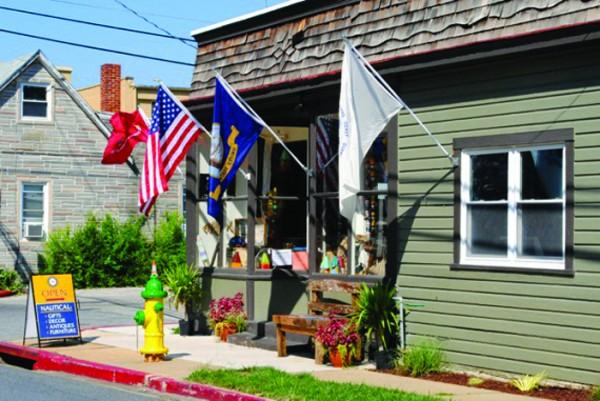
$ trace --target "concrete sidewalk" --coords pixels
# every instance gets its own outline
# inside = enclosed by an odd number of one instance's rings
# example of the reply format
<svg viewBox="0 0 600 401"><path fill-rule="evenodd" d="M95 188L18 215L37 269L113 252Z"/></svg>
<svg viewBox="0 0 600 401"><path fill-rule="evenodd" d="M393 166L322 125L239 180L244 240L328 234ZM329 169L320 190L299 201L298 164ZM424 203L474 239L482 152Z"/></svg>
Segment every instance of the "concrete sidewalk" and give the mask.
<svg viewBox="0 0 600 401"><path fill-rule="evenodd" d="M322 380L339 382L358 383L441 397L445 399L457 401L540 401L539 398L520 396L469 387L385 374L372 371L373 366L368 364L345 369L338 369L325 365L315 365L314 360L293 355L283 358L277 357L276 352L224 343L211 336L199 336L183 337L172 333L171 326L165 329L165 343L170 350L168 360L160 363L144 363L142 358L136 351L136 326L110 327L83 331L85 343L81 345L46 347L42 350L94 363L103 364L178 380L183 380L194 370L204 366L232 368L238 368L254 366L268 366L292 373L307 372ZM143 332L139 330L139 344L141 344Z"/></svg>

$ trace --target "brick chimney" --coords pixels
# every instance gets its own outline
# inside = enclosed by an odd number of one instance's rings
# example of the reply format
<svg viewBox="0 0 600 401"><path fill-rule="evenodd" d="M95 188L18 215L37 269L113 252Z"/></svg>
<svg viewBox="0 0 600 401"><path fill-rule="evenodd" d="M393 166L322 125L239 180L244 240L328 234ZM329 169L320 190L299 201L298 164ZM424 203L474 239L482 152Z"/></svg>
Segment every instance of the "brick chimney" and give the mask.
<svg viewBox="0 0 600 401"><path fill-rule="evenodd" d="M101 110L108 112L116 112L120 111L121 105L120 83L121 79L121 66L118 64L103 64L101 67Z"/></svg>

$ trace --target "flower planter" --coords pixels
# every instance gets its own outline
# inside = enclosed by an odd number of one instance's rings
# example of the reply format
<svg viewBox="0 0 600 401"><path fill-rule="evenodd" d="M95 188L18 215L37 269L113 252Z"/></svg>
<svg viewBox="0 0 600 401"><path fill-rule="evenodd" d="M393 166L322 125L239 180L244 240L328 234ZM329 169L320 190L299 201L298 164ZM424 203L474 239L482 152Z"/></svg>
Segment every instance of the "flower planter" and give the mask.
<svg viewBox="0 0 600 401"><path fill-rule="evenodd" d="M179 323L179 334L182 336L188 336L193 334L192 326L188 320L180 319L178 323Z"/></svg>
<svg viewBox="0 0 600 401"><path fill-rule="evenodd" d="M381 351L376 351L374 354L374 358L376 365L376 369L390 369L394 367L395 355L393 351L387 350L383 350Z"/></svg>
<svg viewBox="0 0 600 401"><path fill-rule="evenodd" d="M222 342L227 342L228 336L237 332L237 328L235 324L231 323L223 323L215 330L215 334L219 337Z"/></svg>
<svg viewBox="0 0 600 401"><path fill-rule="evenodd" d="M350 366L352 362L351 357L351 352L346 352L343 358L337 347L331 347L328 351L329 359L331 363L334 367L342 368L348 366Z"/></svg>

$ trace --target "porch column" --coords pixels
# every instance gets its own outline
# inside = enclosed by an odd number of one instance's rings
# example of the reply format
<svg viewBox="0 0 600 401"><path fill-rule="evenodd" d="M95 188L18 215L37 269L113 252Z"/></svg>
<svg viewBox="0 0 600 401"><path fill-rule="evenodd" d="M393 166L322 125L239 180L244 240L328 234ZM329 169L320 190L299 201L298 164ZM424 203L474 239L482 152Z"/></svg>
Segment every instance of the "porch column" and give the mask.
<svg viewBox="0 0 600 401"><path fill-rule="evenodd" d="M398 211L398 198L397 194L398 178L398 117L396 116L389 121L385 129L387 133L388 180L387 212L386 225L386 246L387 250L384 282L396 283L398 273L399 269L398 264L400 259L398 253L397 233L398 227L397 217Z"/></svg>
<svg viewBox="0 0 600 401"><path fill-rule="evenodd" d="M256 143L249 152L248 159L248 166L250 177L248 184L247 199L247 228L246 239L247 258L246 299L248 320L254 320L255 316L255 283L251 276L253 276L255 271L255 224L257 216L257 193L258 143Z"/></svg>
<svg viewBox="0 0 600 401"><path fill-rule="evenodd" d="M198 163L198 159L199 145L197 140L190 147L186 157L185 193L186 213L185 221L186 223L186 258L188 265L196 265L198 252L197 247L198 225L199 172Z"/></svg>
<svg viewBox="0 0 600 401"><path fill-rule="evenodd" d="M317 199L312 195L317 192L317 191L316 168L315 170L316 160L316 144L317 130L314 116L312 116L310 120L308 141L309 143L309 156L308 154L309 168L313 173L313 174L309 176L308 194L307 195L309 203L309 240L308 244L309 270L309 274L314 274L317 270L318 263L317 236L318 232L317 209Z"/></svg>

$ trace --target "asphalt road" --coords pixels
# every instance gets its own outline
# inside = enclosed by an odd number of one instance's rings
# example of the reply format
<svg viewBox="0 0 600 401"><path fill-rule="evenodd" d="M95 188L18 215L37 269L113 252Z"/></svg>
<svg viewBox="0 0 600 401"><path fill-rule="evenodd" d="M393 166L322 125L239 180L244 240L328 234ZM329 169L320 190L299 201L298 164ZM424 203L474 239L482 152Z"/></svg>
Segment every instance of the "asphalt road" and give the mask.
<svg viewBox="0 0 600 401"><path fill-rule="evenodd" d="M133 317L136 310L143 308L143 300L140 295L142 288L114 288L110 289L91 289L77 290L76 292L80 307L79 312L80 325L82 329L101 326L109 326L130 325L134 324ZM24 326L27 295L20 295L0 298L0 340L9 341L22 339ZM176 323L184 314L169 307L168 302L165 302L165 323Z"/></svg>
<svg viewBox="0 0 600 401"><path fill-rule="evenodd" d="M190 398L162 394L139 387L114 385L89 379L85 379L73 376L47 372L30 371L13 366L0 364L0 401L46 401L50 400L73 401L158 401L176 401L193 400Z"/></svg>

